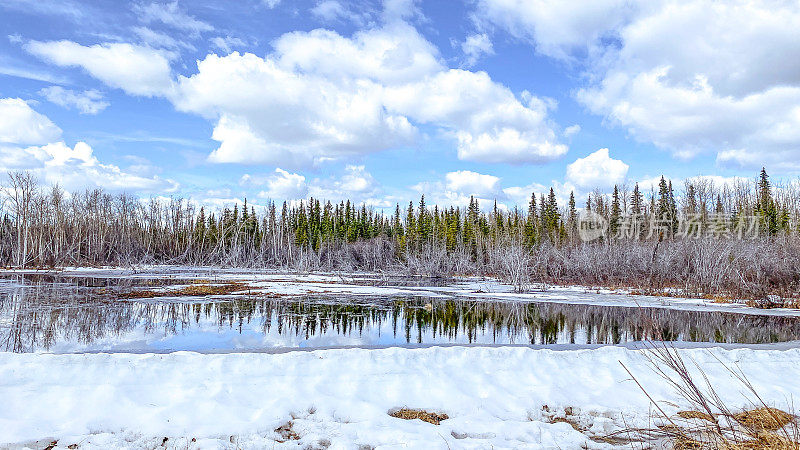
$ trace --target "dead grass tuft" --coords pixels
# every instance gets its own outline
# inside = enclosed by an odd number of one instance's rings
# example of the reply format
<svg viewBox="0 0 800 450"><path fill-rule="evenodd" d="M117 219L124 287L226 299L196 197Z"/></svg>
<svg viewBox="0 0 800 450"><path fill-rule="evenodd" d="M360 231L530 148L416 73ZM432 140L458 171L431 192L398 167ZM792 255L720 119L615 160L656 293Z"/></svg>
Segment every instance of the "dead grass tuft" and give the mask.
<svg viewBox="0 0 800 450"><path fill-rule="evenodd" d="M623 364L633 380L648 398L655 409L654 416L657 421L652 428L626 430L639 436L645 442L656 444L669 444L672 448L680 450L703 450L707 449L728 450L800 450L800 429L794 415L769 406L759 395L744 373L720 362L746 389L752 397L749 401L754 407L739 411L732 411L717 393L712 383L697 362L689 358L690 364L699 371L702 382L698 383L679 352L665 344L657 345L652 345L645 354L653 370L675 389L677 394L692 407L673 416L669 416Z"/></svg>
<svg viewBox="0 0 800 450"><path fill-rule="evenodd" d="M449 418L448 414L431 412L419 409L414 409L403 408L391 411L388 414L393 417L408 420L418 419L435 425L439 425L441 421L445 420Z"/></svg>
<svg viewBox="0 0 800 450"><path fill-rule="evenodd" d="M673 444L673 450L705 450L709 448L707 445L702 442L694 439L682 436L678 436L675 440Z"/></svg>
<svg viewBox="0 0 800 450"><path fill-rule="evenodd" d="M716 422L713 416L705 412L692 410L688 410L684 411L679 411L676 415L684 419L690 420L691 419L698 419L707 421L712 422Z"/></svg>
<svg viewBox="0 0 800 450"><path fill-rule="evenodd" d="M277 441L278 443L282 443L286 442L290 440L299 440L300 436L293 430L293 425L294 425L292 421L288 421L274 430L280 437Z"/></svg>
<svg viewBox="0 0 800 450"><path fill-rule="evenodd" d="M787 438L771 432L765 432L757 435L755 439L748 440L738 443L724 443L719 447L723 450L797 450L799 444Z"/></svg>
<svg viewBox="0 0 800 450"><path fill-rule="evenodd" d="M768 407L762 407L754 409L743 411L733 416L736 421L743 426L755 430L775 431L784 427L793 421L794 417L790 414L779 409Z"/></svg>
<svg viewBox="0 0 800 450"><path fill-rule="evenodd" d="M199 297L215 295L229 295L238 292L249 290L249 286L243 283L237 282L231 282L223 284L192 284L179 289L174 289L161 291L143 290L137 290L119 294L117 298L124 299L139 299L165 297Z"/></svg>

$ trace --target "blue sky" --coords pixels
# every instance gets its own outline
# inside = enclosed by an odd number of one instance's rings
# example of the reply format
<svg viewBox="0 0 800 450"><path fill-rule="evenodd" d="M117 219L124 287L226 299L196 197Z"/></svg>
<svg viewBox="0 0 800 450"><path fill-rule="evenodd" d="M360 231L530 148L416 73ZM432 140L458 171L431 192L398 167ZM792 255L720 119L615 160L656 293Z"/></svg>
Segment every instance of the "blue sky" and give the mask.
<svg viewBox="0 0 800 450"><path fill-rule="evenodd" d="M447 2L314 0L182 1L100 1L0 0L0 170L30 170L47 183L58 183L69 190L97 187L149 196L182 196L213 206L248 198L254 204L313 196L336 200L347 197L385 208L425 195L436 204L464 204L471 195L511 207L553 185L562 201L574 190L580 199L595 188L608 190L615 184L649 183L661 173L676 180L705 175L720 183L754 175L762 165L777 177L794 178L800 169L800 7L797 2L628 1L473 0Z"/></svg>

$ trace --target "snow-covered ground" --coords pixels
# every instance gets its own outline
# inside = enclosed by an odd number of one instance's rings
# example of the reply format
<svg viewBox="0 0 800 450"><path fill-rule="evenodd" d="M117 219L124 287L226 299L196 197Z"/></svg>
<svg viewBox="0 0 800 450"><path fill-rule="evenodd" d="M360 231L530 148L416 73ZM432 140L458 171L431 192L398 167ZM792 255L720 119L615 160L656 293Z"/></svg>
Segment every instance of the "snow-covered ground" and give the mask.
<svg viewBox="0 0 800 450"><path fill-rule="evenodd" d="M647 425L649 405L647 399L622 368L622 362L668 411L677 412L682 401L651 371L640 351L616 347L568 351L521 348L442 347L421 349L329 350L275 354L203 354L184 352L165 354L0 354L0 438L4 443L39 448L54 440L60 449L76 443L82 448L204 448L582 448L611 448L608 444L590 439L628 426ZM683 355L699 362L720 393L731 405L748 406L740 386L722 364L740 367L766 401L786 409L800 392L800 350L714 349L680 350ZM407 421L389 416L387 412L400 406L446 413L450 418L437 426L417 420ZM552 415L563 416L566 408L573 408L570 418L586 431L577 431L569 423L550 423ZM275 430L289 423L300 440L287 439Z"/></svg>

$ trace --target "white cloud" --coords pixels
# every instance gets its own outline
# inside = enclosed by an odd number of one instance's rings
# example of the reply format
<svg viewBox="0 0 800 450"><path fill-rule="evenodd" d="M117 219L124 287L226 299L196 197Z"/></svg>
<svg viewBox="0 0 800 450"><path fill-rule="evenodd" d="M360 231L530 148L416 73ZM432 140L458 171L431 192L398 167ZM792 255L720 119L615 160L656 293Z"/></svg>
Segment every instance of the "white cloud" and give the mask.
<svg viewBox="0 0 800 450"><path fill-rule="evenodd" d="M500 187L500 178L492 175L482 174L465 170L452 172L445 174L446 185L445 183L445 189L469 196L472 195L479 197L495 197L502 194Z"/></svg>
<svg viewBox="0 0 800 450"><path fill-rule="evenodd" d="M137 175L124 171L117 166L99 162L90 146L83 142L78 142L71 148L63 142L54 142L43 146L21 147L0 147L0 170L28 170L46 183L51 184L57 183L63 188L70 190L98 187L114 191L159 192L176 190L178 186L176 182L156 176L146 177Z"/></svg>
<svg viewBox="0 0 800 450"><path fill-rule="evenodd" d="M573 58L573 52L588 53L593 43L606 35L622 23L637 3L624 0L598 0L586 2L566 2L559 0L478 0L475 17L479 22L493 24L503 28L517 38L528 40L535 45L537 52L554 58L568 60Z"/></svg>
<svg viewBox="0 0 800 450"><path fill-rule="evenodd" d="M492 43L489 37L486 33L468 35L465 41L461 44L461 48L466 58L466 66L472 66L484 55L490 55L494 53Z"/></svg>
<svg viewBox="0 0 800 450"><path fill-rule="evenodd" d="M28 103L19 98L2 98L0 102L0 143L8 143L22 145L36 145L51 142L60 138L62 130L45 116L33 110Z"/></svg>
<svg viewBox="0 0 800 450"><path fill-rule="evenodd" d="M423 123L433 123L451 132L458 141L458 155L460 159L472 161L522 163L551 161L567 153L567 146L558 143L554 127L547 118L548 106L546 102L527 93L522 96L526 103L517 98L508 88L491 80L486 72L473 72L456 69L451 69L426 78L422 81L394 87L387 90L387 104L391 110L401 112Z"/></svg>
<svg viewBox="0 0 800 450"><path fill-rule="evenodd" d="M415 17L424 18L423 14L417 5L417 0L383 0L383 19L388 23L403 21L415 18Z"/></svg>
<svg viewBox="0 0 800 450"><path fill-rule="evenodd" d="M130 94L143 96L164 95L170 91L172 83L169 61L164 52L147 47L123 43L108 43L85 46L69 41L64 40L48 42L31 41L24 46L28 52L53 64L64 67L80 67L94 77L112 87L121 89Z"/></svg>
<svg viewBox="0 0 800 450"><path fill-rule="evenodd" d="M374 178L363 165L346 165L343 173L324 179L316 178L309 183L309 196L323 200L340 201L348 199L360 203L382 207L389 206L382 194L382 188Z"/></svg>
<svg viewBox="0 0 800 450"><path fill-rule="evenodd" d="M381 187L363 165L348 165L343 168L343 173L333 174L327 178L316 178L309 180L303 175L299 173L294 173L278 168L270 175L253 175L247 174L241 177L240 185L247 189L262 188L257 195L261 198L268 198L278 201L295 201L306 198L312 197L322 200L340 201L346 199L378 206L386 203L382 195Z"/></svg>
<svg viewBox="0 0 800 450"><path fill-rule="evenodd" d="M262 184L266 185L267 189L260 191L258 196L262 198L270 198L274 200L293 200L306 198L308 194L309 189L304 176L296 173L290 173L280 168L276 168L274 174L264 180ZM250 177L246 174L245 177Z"/></svg>
<svg viewBox="0 0 800 450"><path fill-rule="evenodd" d="M377 187L377 183L371 174L367 171L363 165L349 165L345 167L345 174L333 184L339 191L351 193L373 193Z"/></svg>
<svg viewBox="0 0 800 450"><path fill-rule="evenodd" d="M538 52L557 58L582 61L587 68L588 86L578 92L577 98L593 112L606 117L609 123L625 129L637 139L654 143L681 158L691 158L703 152L717 153L717 160L722 164L753 168L764 164L777 169L798 170L800 155L800 31L800 2L779 0L764 2L744 0L718 2L711 0L632 2L613 0L584 3L550 1L480 0L478 11L492 23L533 42Z"/></svg>
<svg viewBox="0 0 800 450"><path fill-rule="evenodd" d="M207 23L197 19L190 15L178 5L178 0L164 3L156 2L145 4L138 4L134 5L133 9L139 16L140 20L146 23L160 22L175 29L188 32L196 36L202 32L214 30L213 26Z"/></svg>
<svg viewBox="0 0 800 450"><path fill-rule="evenodd" d="M198 113L217 120L213 138L221 142L209 159L214 162L267 163L292 167L303 167L329 160L411 144L418 133L413 122L434 124L458 141L459 158L498 162L535 162L553 159L566 152L566 146L559 144L548 120L546 103L528 94L523 97L526 104L505 87L492 81L486 73L446 69L440 64L437 50L408 24L397 23L389 26L360 32L348 39L328 30L288 33L275 42L275 53L264 58L250 54L210 55L198 63L198 73L189 77L179 77L178 91L173 100L179 110Z"/></svg>
<svg viewBox="0 0 800 450"><path fill-rule="evenodd" d="M181 48L192 50L197 50L194 46L186 42L174 38L166 34L155 31L147 27L141 26L132 27L132 30L139 38L144 43L153 48L162 48L172 50L177 50Z"/></svg>
<svg viewBox="0 0 800 450"><path fill-rule="evenodd" d="M622 161L613 159L609 155L609 151L606 147L598 150L583 158L579 158L567 166L566 173L567 180L582 188L609 188L624 181L628 172L629 166Z"/></svg>
<svg viewBox="0 0 800 450"><path fill-rule="evenodd" d="M312 14L317 17L327 21L331 21L348 16L348 11L339 1L333 0L325 0L317 3L315 7L310 10Z"/></svg>
<svg viewBox="0 0 800 450"><path fill-rule="evenodd" d="M243 47L247 44L241 39L236 37L232 37L228 35L224 37L220 36L212 38L211 41L216 47L226 53L230 53L234 48L239 47Z"/></svg>
<svg viewBox="0 0 800 450"><path fill-rule="evenodd" d="M575 124L573 125L568 127L564 129L563 133L562 133L564 137L570 137L580 132L581 128L579 124Z"/></svg>
<svg viewBox="0 0 800 450"><path fill-rule="evenodd" d="M48 100L58 105L69 109L74 108L83 114L96 114L109 106L109 103L103 100L103 94L96 90L88 90L81 92L65 89L60 86L50 86L39 91L39 94L43 96Z"/></svg>
<svg viewBox="0 0 800 450"><path fill-rule="evenodd" d="M436 47L403 19L419 14L414 1L386 1L385 24L345 37L328 30L286 33L273 42L274 51L265 57L234 52L222 57L211 53L197 63L197 73L171 79L169 53L148 47L114 43L87 47L69 41L28 43L27 51L62 66L79 66L108 85L135 95L163 95L181 111L199 114L215 122L212 138L221 143L207 158L218 163L272 164L288 168L305 167L387 149L413 145L421 133L416 126L426 125L457 144L459 158L472 161L522 163L550 161L566 153L568 147L558 142L558 134L547 115L552 102L524 92L518 96L505 86L492 80L486 73L446 68Z"/></svg>
<svg viewBox="0 0 800 450"><path fill-rule="evenodd" d="M175 191L178 186L176 182L156 176L138 175L134 172L145 172L140 160L138 166L128 170L123 170L118 166L102 163L94 156L92 148L84 142L77 142L72 148L60 140L61 130L45 116L35 111L23 100L16 98L0 99L0 171L28 170L46 183L59 185L68 190L96 187L117 191L129 190L151 192Z"/></svg>

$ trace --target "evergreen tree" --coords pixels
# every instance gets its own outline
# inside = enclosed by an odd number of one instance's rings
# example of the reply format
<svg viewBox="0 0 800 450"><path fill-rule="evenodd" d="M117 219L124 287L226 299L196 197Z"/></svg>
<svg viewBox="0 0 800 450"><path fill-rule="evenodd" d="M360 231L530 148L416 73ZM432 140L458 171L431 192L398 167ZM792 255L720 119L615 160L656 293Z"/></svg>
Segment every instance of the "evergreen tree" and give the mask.
<svg viewBox="0 0 800 450"><path fill-rule="evenodd" d="M612 203L611 207L609 224L611 236L616 236L620 228L622 218L622 214L620 203L619 190L617 185L614 185L614 188L612 196Z"/></svg>
<svg viewBox="0 0 800 450"><path fill-rule="evenodd" d="M644 207L643 200L643 196L640 190L638 183L636 183L634 187L633 192L631 196L631 213L638 216L644 213L643 209Z"/></svg>
<svg viewBox="0 0 800 450"><path fill-rule="evenodd" d="M779 214L775 202L772 197L771 186L766 170L762 167L757 187L758 191L758 201L756 209L756 213L760 218L763 231L771 235L775 235L779 228Z"/></svg>
<svg viewBox="0 0 800 450"><path fill-rule="evenodd" d="M528 213L525 228L525 235L527 244L530 248L536 245L538 238L539 219L537 209L537 202L535 193L532 193L528 208Z"/></svg>
<svg viewBox="0 0 800 450"><path fill-rule="evenodd" d="M571 190L568 205L568 221L567 232L571 239L573 239L577 236L578 228L578 217L574 195L574 191Z"/></svg>

